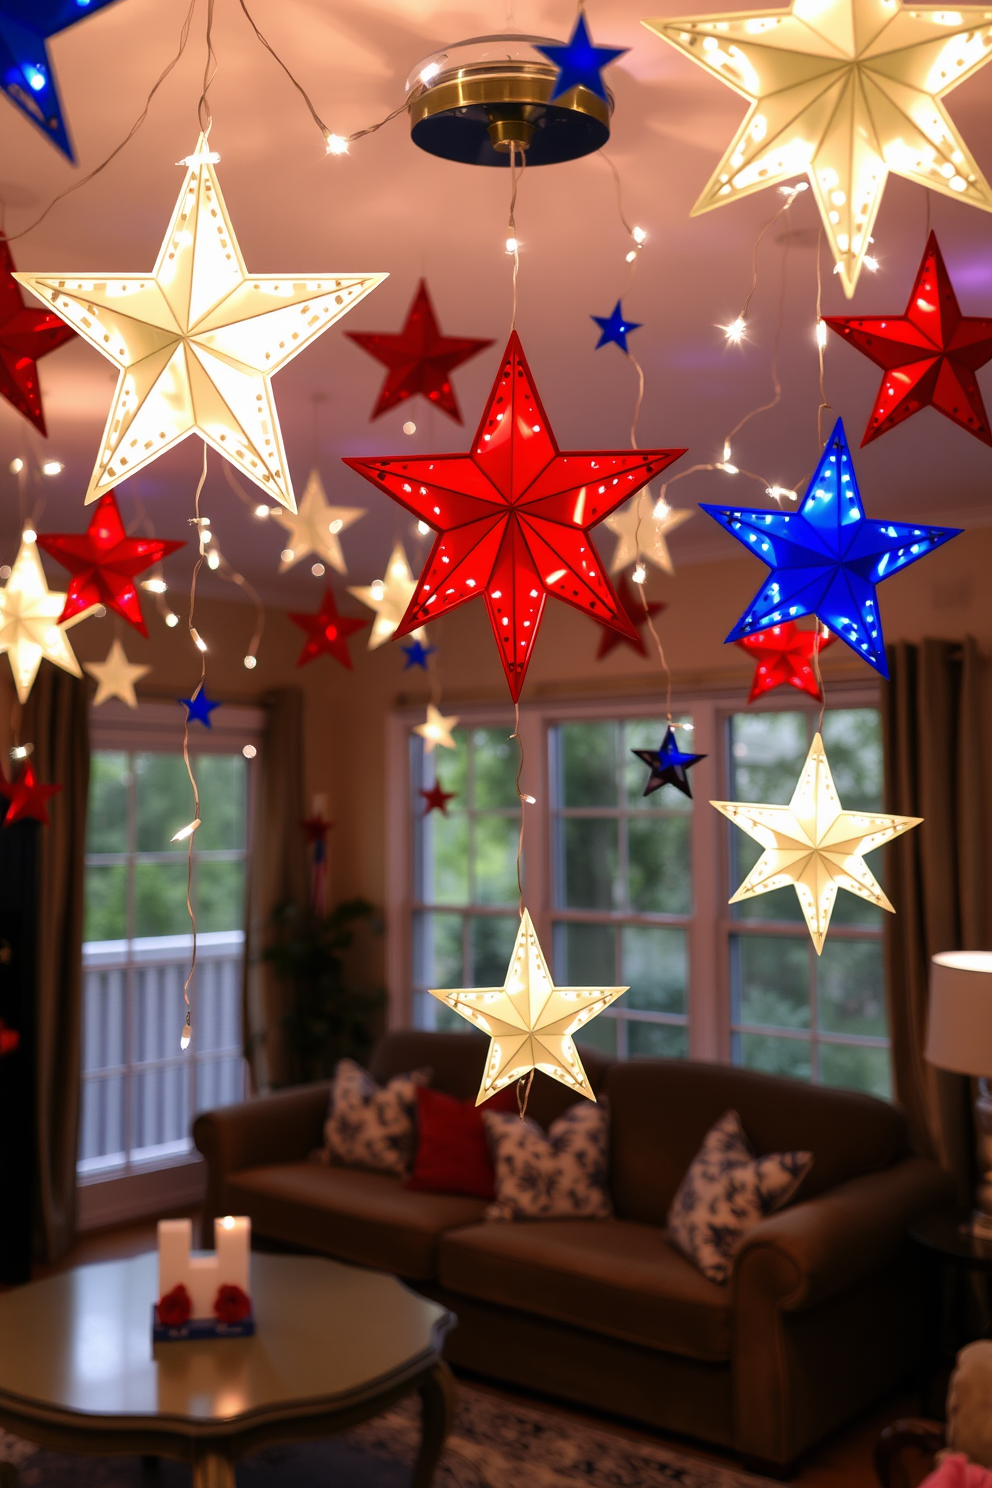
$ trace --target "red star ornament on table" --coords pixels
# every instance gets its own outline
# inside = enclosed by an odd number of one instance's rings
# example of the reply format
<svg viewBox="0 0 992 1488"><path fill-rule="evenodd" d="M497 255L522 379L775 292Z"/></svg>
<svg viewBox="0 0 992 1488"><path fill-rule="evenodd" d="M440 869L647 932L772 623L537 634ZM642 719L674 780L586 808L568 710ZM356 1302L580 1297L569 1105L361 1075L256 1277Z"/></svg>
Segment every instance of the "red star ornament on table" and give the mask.
<svg viewBox="0 0 992 1488"><path fill-rule="evenodd" d="M419 792L423 798L425 803L423 814L424 818L435 810L439 810L443 815L447 817L447 803L452 799L456 798L457 793L444 791L438 780L428 789L421 788Z"/></svg>
<svg viewBox="0 0 992 1488"><path fill-rule="evenodd" d="M862 442L862 447L929 405L988 445L992 445L992 433L975 372L992 359L992 317L963 317L934 233L930 234L904 315L824 317L827 325L881 368L885 372Z"/></svg>
<svg viewBox="0 0 992 1488"><path fill-rule="evenodd" d="M64 789L61 784L43 785L38 782L33 766L29 760L24 763L16 778L10 782L0 779L0 794L8 803L3 825L8 826L22 819L31 818L45 825L50 823L46 804L49 799Z"/></svg>
<svg viewBox="0 0 992 1488"><path fill-rule="evenodd" d="M623 610L591 540L590 530L678 458L685 450L560 452L515 331L510 339L469 454L344 460L347 464L436 531L437 536L404 617L394 633L398 639L482 593L485 600L512 698L518 700L549 593L631 638L638 634Z"/></svg>
<svg viewBox="0 0 992 1488"><path fill-rule="evenodd" d="M327 588L320 609L314 614L289 612L290 620L307 633L308 638L298 658L297 666L302 666L325 654L332 656L348 670L354 670L348 647L348 637L368 626L367 621L339 614L332 589Z"/></svg>
<svg viewBox="0 0 992 1488"><path fill-rule="evenodd" d="M5 235L0 231L0 395L47 437L37 366L40 358L75 338L76 333L57 316L38 305L30 306L25 303L20 287L13 277L14 265Z"/></svg>
<svg viewBox="0 0 992 1488"><path fill-rule="evenodd" d="M666 606L664 602L648 602L646 609L639 596L635 595L628 583L626 575L622 573L615 590L618 600L633 629L633 635L627 635L600 621L603 630L596 656L597 661L602 660L621 644L626 645L643 657L647 657L648 653L643 632L649 617L664 610Z"/></svg>
<svg viewBox="0 0 992 1488"><path fill-rule="evenodd" d="M57 623L62 624L100 603L127 621L144 636L148 634L134 580L138 574L158 563L166 556L185 545L183 541L166 541L148 538L129 538L126 533L113 491L100 498L89 526L84 534L38 534L37 545L71 573L65 604Z"/></svg>
<svg viewBox="0 0 992 1488"><path fill-rule="evenodd" d="M398 334L345 332L350 338L389 369L371 417L374 419L418 393L461 424L462 419L450 378L451 371L493 344L491 339L442 336L440 332L425 281L421 279L402 331Z"/></svg>
<svg viewBox="0 0 992 1488"><path fill-rule="evenodd" d="M757 662L748 702L754 702L779 686L788 684L822 702L822 695L813 662L814 647L819 655L838 638L821 628L802 630L792 620L736 640L736 644Z"/></svg>

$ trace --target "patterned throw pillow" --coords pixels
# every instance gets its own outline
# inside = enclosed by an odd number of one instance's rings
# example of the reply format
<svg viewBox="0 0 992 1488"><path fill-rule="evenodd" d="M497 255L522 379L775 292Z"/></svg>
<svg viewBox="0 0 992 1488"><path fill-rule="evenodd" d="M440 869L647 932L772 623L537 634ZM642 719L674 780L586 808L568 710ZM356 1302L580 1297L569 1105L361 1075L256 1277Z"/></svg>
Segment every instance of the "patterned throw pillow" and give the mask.
<svg viewBox="0 0 992 1488"><path fill-rule="evenodd" d="M496 1201L486 1211L486 1219L607 1218L613 1210L606 1187L608 1154L608 1114L604 1106L581 1101L569 1108L545 1133L531 1118L483 1111L494 1162Z"/></svg>
<svg viewBox="0 0 992 1488"><path fill-rule="evenodd" d="M737 1111L730 1110L710 1129L673 1199L667 1218L669 1239L710 1279L721 1284L730 1277L734 1256L747 1234L766 1216L789 1202L813 1162L813 1154L801 1150L756 1157L748 1144Z"/></svg>
<svg viewBox="0 0 992 1488"><path fill-rule="evenodd" d="M352 1060L344 1058L337 1065L332 1086L328 1116L324 1126L325 1146L322 1156L325 1162L401 1175L409 1171L414 1147L414 1119L417 1087L430 1084L431 1070L420 1070L394 1077L385 1087L378 1087L368 1072Z"/></svg>

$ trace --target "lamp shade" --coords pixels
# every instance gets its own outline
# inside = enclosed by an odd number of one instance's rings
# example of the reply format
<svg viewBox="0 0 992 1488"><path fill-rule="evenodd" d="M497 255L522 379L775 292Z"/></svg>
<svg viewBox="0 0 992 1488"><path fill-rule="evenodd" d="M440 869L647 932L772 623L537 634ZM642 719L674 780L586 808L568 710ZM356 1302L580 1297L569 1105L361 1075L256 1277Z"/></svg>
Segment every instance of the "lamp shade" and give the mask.
<svg viewBox="0 0 992 1488"><path fill-rule="evenodd" d="M931 959L929 1014L925 1058L939 1068L974 1076L992 1076L992 951L941 952Z"/></svg>

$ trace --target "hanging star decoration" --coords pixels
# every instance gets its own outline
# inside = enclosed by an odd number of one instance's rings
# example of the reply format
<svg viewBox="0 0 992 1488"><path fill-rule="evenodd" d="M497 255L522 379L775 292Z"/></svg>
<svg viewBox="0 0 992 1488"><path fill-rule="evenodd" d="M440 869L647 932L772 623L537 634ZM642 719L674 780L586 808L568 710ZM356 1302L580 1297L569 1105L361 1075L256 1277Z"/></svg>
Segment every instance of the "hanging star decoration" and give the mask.
<svg viewBox="0 0 992 1488"><path fill-rule="evenodd" d="M212 728L211 714L222 703L209 699L201 683L191 698L178 698L179 703L187 709L186 724L197 721L208 728Z"/></svg>
<svg viewBox="0 0 992 1488"><path fill-rule="evenodd" d="M33 304L28 306L14 277L14 264L5 235L0 231L0 395L47 437L47 431L42 404L37 361L74 338L76 333L56 315Z"/></svg>
<svg viewBox="0 0 992 1488"><path fill-rule="evenodd" d="M624 993L628 987L555 987L528 912L524 909L503 986L499 988L443 990L430 988L430 993L490 1037L491 1042L476 1105L535 1070L540 1070L592 1101L596 1101L573 1041L573 1035Z"/></svg>
<svg viewBox="0 0 992 1488"><path fill-rule="evenodd" d="M444 791L439 781L435 780L434 784L428 789L421 788L419 792L424 799L425 803L423 814L424 818L435 810L440 810L441 814L447 817L447 803L452 799L456 799L457 793Z"/></svg>
<svg viewBox="0 0 992 1488"><path fill-rule="evenodd" d="M49 590L35 540L23 538L8 581L0 593L0 651L8 654L19 702L26 702L43 658L77 677L83 676L65 632L91 612L78 613L65 623L58 623L67 598L65 593Z"/></svg>
<svg viewBox="0 0 992 1488"><path fill-rule="evenodd" d="M623 317L621 303L619 299L614 309L608 317L590 316L600 329L600 336L595 349L599 349L608 344L617 344L624 353L628 354L627 335L642 327L642 323L627 322Z"/></svg>
<svg viewBox="0 0 992 1488"><path fill-rule="evenodd" d="M17 776L9 782L0 777L0 794L8 803L3 826L9 826L20 820L33 819L44 825L50 824L46 802L52 797L63 790L62 784L44 785L38 782L31 760L26 759Z"/></svg>
<svg viewBox="0 0 992 1488"><path fill-rule="evenodd" d="M802 631L792 620L737 639L736 644L757 662L747 703L754 702L779 686L789 685L821 702L823 698L813 661L814 652L819 656L837 638L817 627Z"/></svg>
<svg viewBox="0 0 992 1488"><path fill-rule="evenodd" d="M600 563L589 531L682 454L683 450L560 452L517 337L512 333L469 454L362 459L344 461L438 533L396 635L401 637L482 593L512 697L518 700L549 593L630 637L635 634Z"/></svg>
<svg viewBox="0 0 992 1488"><path fill-rule="evenodd" d="M730 146L693 209L693 216L804 173L808 176L846 295L853 296L889 171L983 210L992 210L992 192L943 105L943 97L989 61L992 13L972 6L951 10L890 0L794 0L790 8L644 21L644 25L741 94L752 105Z"/></svg>
<svg viewBox="0 0 992 1488"><path fill-rule="evenodd" d="M811 746L789 806L713 801L712 805L762 846L762 856L729 902L733 904L793 884L817 955L821 954L839 887L880 908L895 911L865 862L863 856L920 824L922 819L842 809L821 737L817 732Z"/></svg>
<svg viewBox="0 0 992 1488"><path fill-rule="evenodd" d="M49 39L111 4L114 0L0 0L0 88L25 117L73 163L75 156L63 115L53 63L47 43Z"/></svg>
<svg viewBox="0 0 992 1488"><path fill-rule="evenodd" d="M384 280L385 274L329 275L248 275L213 166L218 157L201 134L188 169L158 260L150 275L64 272L14 276L119 369L117 389L85 500L91 503L194 433L288 510L295 512L296 504L271 383L272 376Z"/></svg>
<svg viewBox="0 0 992 1488"><path fill-rule="evenodd" d="M459 723L459 716L443 716L434 704L428 704L426 721L414 727L413 731L425 740L424 750L428 754L432 753L437 746L454 749L458 746L452 736L452 731Z"/></svg>
<svg viewBox="0 0 992 1488"><path fill-rule="evenodd" d="M608 101L607 89L601 75L603 69L627 52L629 48L612 48L595 46L590 37L584 14L581 8L567 44L536 45L535 49L548 59L559 70L549 101L553 103L575 88L582 87L604 101Z"/></svg>
<svg viewBox="0 0 992 1488"><path fill-rule="evenodd" d="M409 566L403 545L398 542L394 545L387 567L385 579L368 586L349 586L349 592L376 613L368 645L369 650L377 649L394 635L410 604L417 586ZM425 637L421 627L414 631L404 630L401 634L410 634L418 641Z"/></svg>
<svg viewBox="0 0 992 1488"><path fill-rule="evenodd" d="M666 785L672 785L691 800L692 793L687 771L708 756L679 750L673 727L669 724L658 750L632 750L641 761L650 767L650 774L643 792L645 797Z"/></svg>
<svg viewBox="0 0 992 1488"><path fill-rule="evenodd" d="M186 544L182 541L127 537L114 494L111 490L101 497L85 534L39 534L37 544L71 574L64 610L59 619L60 624L101 604L123 618L144 636L148 634L134 580L136 576Z"/></svg>
<svg viewBox="0 0 992 1488"><path fill-rule="evenodd" d="M642 559L670 575L675 572L666 538L696 514L693 510L673 508L661 499L652 509L650 492L645 488L626 506L607 517L604 524L617 538L610 569L610 573L616 573Z"/></svg>
<svg viewBox="0 0 992 1488"><path fill-rule="evenodd" d="M645 658L648 654L643 631L650 617L666 608L663 602L648 602L646 608L639 597L635 596L628 583L626 575L622 573L615 590L617 598L631 625L632 635L625 634L599 621L602 632L596 656L597 661L601 661L622 643Z"/></svg>
<svg viewBox="0 0 992 1488"><path fill-rule="evenodd" d="M311 613L288 612L288 618L296 625L307 633L307 639L296 662L298 667L313 661L322 655L330 655L348 670L354 670L348 646L348 637L370 625L368 621L339 614L333 590L327 587L319 611Z"/></svg>
<svg viewBox="0 0 992 1488"><path fill-rule="evenodd" d="M130 664L120 640L115 638L104 662L83 662L83 669L98 682L97 690L93 698L93 707L100 706L111 699L119 699L132 709L136 709L138 705L134 683L152 671L151 665Z"/></svg>
<svg viewBox="0 0 992 1488"><path fill-rule="evenodd" d="M862 442L862 447L926 407L931 406L982 441L992 446L992 433L975 373L992 359L992 317L963 317L935 235L931 232L904 314L891 316L824 317L825 324L883 369L883 378Z"/></svg>
<svg viewBox="0 0 992 1488"><path fill-rule="evenodd" d="M319 472L315 468L310 473L297 513L276 507L271 514L290 536L281 555L279 572L283 573L305 557L314 554L342 574L348 573L338 535L365 515L367 509L333 506L328 503Z"/></svg>
<svg viewBox="0 0 992 1488"><path fill-rule="evenodd" d="M702 504L701 508L772 569L770 577L727 637L728 642L811 613L882 675L888 677L876 585L957 536L961 530L866 519L842 422L837 421L797 512L726 508Z"/></svg>
<svg viewBox="0 0 992 1488"><path fill-rule="evenodd" d="M414 639L409 645L400 647L406 658L403 670L407 671L413 668L419 668L427 671L429 666L429 657L437 652L437 647L429 645L426 646Z"/></svg>
<svg viewBox="0 0 992 1488"><path fill-rule="evenodd" d="M440 332L426 283L421 280L401 332L397 334L345 332L349 338L387 367L388 371L371 416L373 420L418 394L461 424L462 418L450 377L452 371L493 344L491 339L443 336Z"/></svg>

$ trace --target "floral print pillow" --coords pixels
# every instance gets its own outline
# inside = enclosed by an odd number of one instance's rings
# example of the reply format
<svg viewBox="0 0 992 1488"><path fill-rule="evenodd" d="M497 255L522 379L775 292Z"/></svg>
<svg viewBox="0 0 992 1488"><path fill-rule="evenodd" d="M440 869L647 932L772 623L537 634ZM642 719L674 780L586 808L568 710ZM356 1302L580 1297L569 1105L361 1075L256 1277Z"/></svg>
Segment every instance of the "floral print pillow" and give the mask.
<svg viewBox="0 0 992 1488"><path fill-rule="evenodd" d="M734 1257L747 1234L767 1215L789 1202L813 1162L813 1154L801 1150L756 1157L748 1144L737 1111L730 1110L710 1129L673 1199L667 1218L669 1239L713 1282L725 1283L731 1274Z"/></svg>
<svg viewBox="0 0 992 1488"><path fill-rule="evenodd" d="M569 1108L545 1133L532 1119L510 1114L483 1111L495 1172L496 1201L485 1211L487 1220L514 1220L560 1218L606 1218L613 1212L607 1186L609 1116L604 1106L581 1101Z"/></svg>
<svg viewBox="0 0 992 1488"><path fill-rule="evenodd" d="M358 1167L403 1176L411 1166L415 1142L416 1088L430 1084L431 1070L420 1070L394 1077L385 1087L379 1087L365 1069L346 1057L337 1064L331 1091L329 1110L324 1129L325 1144L322 1161L345 1166Z"/></svg>

